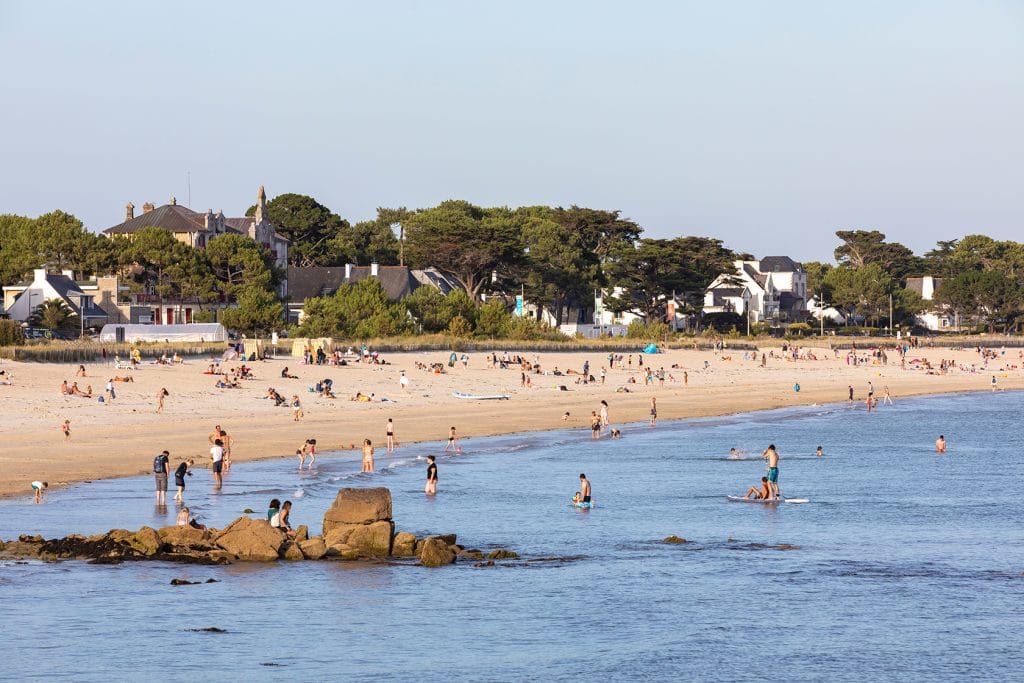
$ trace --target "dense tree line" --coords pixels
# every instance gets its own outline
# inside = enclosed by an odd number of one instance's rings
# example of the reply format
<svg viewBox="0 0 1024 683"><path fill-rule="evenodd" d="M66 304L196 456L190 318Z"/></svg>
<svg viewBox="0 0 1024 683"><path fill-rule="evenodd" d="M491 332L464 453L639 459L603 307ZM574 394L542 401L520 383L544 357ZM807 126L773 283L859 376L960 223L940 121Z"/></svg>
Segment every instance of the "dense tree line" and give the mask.
<svg viewBox="0 0 1024 683"><path fill-rule="evenodd" d="M652 323L664 318L667 300L673 294L688 312L698 313L704 288L720 273L732 271L732 261L750 256L730 251L720 240L696 236L661 239L642 237L642 227L615 211L573 206L484 207L453 199L425 209L379 208L374 219L352 224L310 196L285 193L267 202L265 215L290 242L289 261L292 266L391 265L402 263L414 268L436 267L461 288L448 296L425 286L402 302L390 302L370 285L344 288L334 296L309 300L301 333L319 336L380 336L421 332L533 337L551 334L544 326L508 315L514 293L523 292L527 301L543 306L559 321L567 322L570 309L589 323L595 292L605 291L604 305L615 312L632 311ZM79 277L116 272L134 291L197 302L202 310L228 301L237 305L221 313L224 324L249 334L281 328L285 308L275 293L282 277L268 251L242 235L219 235L202 250L192 249L162 229L150 228L110 239L90 233L72 214L57 210L36 218L0 214L0 282L11 283L27 278L33 268L70 269ZM938 303L966 322L998 329L1016 328L1024 312L1024 244L976 235L940 242L922 257L878 231L840 230L833 262L805 262L809 295L842 309L850 318L887 326L891 300L895 322L911 322L914 315ZM933 302L926 302L906 285L907 278L922 275L943 278ZM212 312L200 310L199 320L212 318ZM61 316L50 310L50 322Z"/></svg>

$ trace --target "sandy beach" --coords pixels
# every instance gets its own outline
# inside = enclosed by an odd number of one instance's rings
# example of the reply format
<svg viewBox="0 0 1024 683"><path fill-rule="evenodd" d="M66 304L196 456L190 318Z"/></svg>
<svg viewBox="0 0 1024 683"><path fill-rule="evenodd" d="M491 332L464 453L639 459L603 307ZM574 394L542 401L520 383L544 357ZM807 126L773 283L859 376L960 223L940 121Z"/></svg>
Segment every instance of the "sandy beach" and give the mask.
<svg viewBox="0 0 1024 683"><path fill-rule="evenodd" d="M519 368L490 368L483 353L471 353L468 365L448 368L446 352L384 354L385 365L305 366L290 356L251 363L256 379L242 381L240 389L218 389L203 360L190 359L181 365L143 364L133 371L115 370L108 364L86 364L86 378L76 377L77 365L0 362L14 383L0 385L0 496L28 495L32 479L46 480L55 494L61 486L93 479L150 473L154 454L169 449L173 466L188 456L196 459L197 468L208 466L208 436L217 423L234 439L232 462L292 456L306 438L316 438L321 452L350 447L368 438L383 446L387 418L393 418L398 442L442 441L455 424L466 449L472 448L472 437L569 427L580 429L580 439L589 438L589 415L607 400L611 424L622 426L624 441L632 429L648 429L647 422L652 397L657 398L658 420L717 415L798 405L846 401L850 384L854 389L856 410L864 411L869 381L881 400L886 387L896 401L908 396L963 391L991 391L993 374L999 390L1024 389L1019 349L1008 349L985 369L976 350L912 349L902 370L898 355L890 351L887 366L871 361L855 366L824 348L809 348L816 359L784 360L779 347L760 349L757 360L743 360L743 351L673 351L643 356L645 367L663 368L670 378L647 386L635 352L630 366L612 368L602 385L599 370L607 365L607 355L597 352L520 354L540 364L544 374L531 374L532 387L522 388ZM287 399L299 395L305 416L296 423L290 410L262 397L273 386ZM96 398L113 375L132 375L134 382L115 384L117 399L111 403L99 403ZM310 393L307 389L323 377L334 380L335 400ZM554 369L580 371L587 360L597 383L577 384L578 375L553 375ZM61 395L61 381L92 387L94 398ZM507 402L455 399L453 391L475 394L509 394ZM417 368L418 363L445 362L444 375ZM163 413L156 414L158 390L169 390ZM953 361L959 368L943 375L938 370L940 360ZM349 401L356 392L375 395L372 402ZM71 420L71 439L65 442L60 423ZM908 361L927 358L936 374ZM399 384L401 370L412 380L407 390ZM298 379L281 379L281 371L286 365ZM760 353L773 354L761 368Z"/></svg>

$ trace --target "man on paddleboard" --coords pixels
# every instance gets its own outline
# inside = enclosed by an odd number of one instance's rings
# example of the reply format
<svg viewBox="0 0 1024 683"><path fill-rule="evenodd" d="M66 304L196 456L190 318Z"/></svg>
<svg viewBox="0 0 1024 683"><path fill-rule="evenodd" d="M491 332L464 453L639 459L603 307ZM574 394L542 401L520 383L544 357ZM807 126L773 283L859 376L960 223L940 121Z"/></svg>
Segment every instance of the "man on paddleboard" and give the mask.
<svg viewBox="0 0 1024 683"><path fill-rule="evenodd" d="M770 497L773 499L780 499L778 480L778 469L779 457L774 444L770 444L763 454L763 458L767 461L767 477L772 493Z"/></svg>

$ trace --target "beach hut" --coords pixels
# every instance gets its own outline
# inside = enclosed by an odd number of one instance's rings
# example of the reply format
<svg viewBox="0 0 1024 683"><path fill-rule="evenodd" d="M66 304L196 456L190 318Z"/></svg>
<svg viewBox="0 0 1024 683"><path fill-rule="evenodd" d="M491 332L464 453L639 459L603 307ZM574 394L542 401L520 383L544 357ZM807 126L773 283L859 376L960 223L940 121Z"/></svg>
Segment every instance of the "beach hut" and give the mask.
<svg viewBox="0 0 1024 683"><path fill-rule="evenodd" d="M193 324L167 325L137 324L105 324L100 333L100 341L110 343L169 342L193 342L204 343L223 342L227 340L227 334L225 329L222 325L215 323L197 323Z"/></svg>
<svg viewBox="0 0 1024 683"><path fill-rule="evenodd" d="M264 360L265 354L263 340L259 339L245 339L243 342L245 359L250 360Z"/></svg>

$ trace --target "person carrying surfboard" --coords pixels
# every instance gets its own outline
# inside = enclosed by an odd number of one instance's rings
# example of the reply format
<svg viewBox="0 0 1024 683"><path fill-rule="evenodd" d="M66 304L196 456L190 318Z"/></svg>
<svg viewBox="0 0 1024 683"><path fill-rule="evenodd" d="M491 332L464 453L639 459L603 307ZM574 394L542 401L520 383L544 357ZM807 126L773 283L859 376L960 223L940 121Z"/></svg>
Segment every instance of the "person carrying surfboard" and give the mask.
<svg viewBox="0 0 1024 683"><path fill-rule="evenodd" d="M770 444L763 454L763 458L767 461L767 479L771 489L771 498L776 499L780 498L778 482L778 473L779 455L774 444Z"/></svg>

